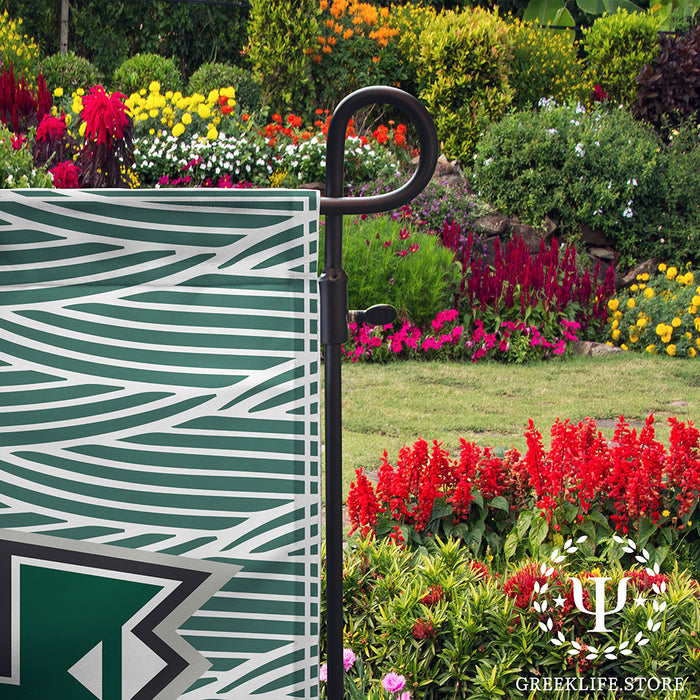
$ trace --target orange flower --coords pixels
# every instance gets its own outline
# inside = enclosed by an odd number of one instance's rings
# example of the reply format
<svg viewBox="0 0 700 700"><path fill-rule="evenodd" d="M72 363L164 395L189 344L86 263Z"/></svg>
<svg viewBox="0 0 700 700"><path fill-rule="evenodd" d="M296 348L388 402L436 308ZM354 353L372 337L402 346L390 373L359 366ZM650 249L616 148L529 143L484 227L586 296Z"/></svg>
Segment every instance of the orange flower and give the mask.
<svg viewBox="0 0 700 700"><path fill-rule="evenodd" d="M350 39L353 35L354 33L352 29L348 28L349 29L346 29L342 37L346 40Z"/></svg>
<svg viewBox="0 0 700 700"><path fill-rule="evenodd" d="M245 113L241 115L241 118L244 123L250 119L250 114L246 113Z"/></svg>
<svg viewBox="0 0 700 700"><path fill-rule="evenodd" d="M322 45L322 46L325 45L326 41L326 38L322 36L318 36L317 39L318 43Z"/></svg>
<svg viewBox="0 0 700 700"><path fill-rule="evenodd" d="M328 3L327 0L321 0L320 3L320 9L321 11L325 11L328 7Z"/></svg>
<svg viewBox="0 0 700 700"><path fill-rule="evenodd" d="M223 115L225 115L229 114L233 111L233 107L227 104L223 105L222 105L220 110Z"/></svg>
<svg viewBox="0 0 700 700"><path fill-rule="evenodd" d="M380 61L380 57L378 56L374 56L373 55L372 60L375 64L379 62Z"/></svg>
<svg viewBox="0 0 700 700"><path fill-rule="evenodd" d="M312 56L312 60L317 63L320 64L322 59L321 55L317 54L313 54Z"/></svg>
<svg viewBox="0 0 700 700"><path fill-rule="evenodd" d="M330 10L331 13L334 17L339 18L343 16L348 5L348 0L334 0Z"/></svg>
<svg viewBox="0 0 700 700"><path fill-rule="evenodd" d="M322 47L324 48L322 49L323 53L327 53L328 54L332 52L332 47L327 45Z"/></svg>
<svg viewBox="0 0 700 700"><path fill-rule="evenodd" d="M330 36L327 41L329 45L334 46L335 46L337 42L335 37L334 36Z"/></svg>

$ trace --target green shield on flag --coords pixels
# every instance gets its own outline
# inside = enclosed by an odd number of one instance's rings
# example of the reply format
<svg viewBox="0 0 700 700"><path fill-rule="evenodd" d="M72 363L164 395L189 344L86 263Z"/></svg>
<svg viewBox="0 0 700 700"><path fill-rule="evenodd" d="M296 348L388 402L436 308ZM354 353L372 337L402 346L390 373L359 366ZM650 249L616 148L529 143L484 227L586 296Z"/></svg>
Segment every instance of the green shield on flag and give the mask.
<svg viewBox="0 0 700 700"><path fill-rule="evenodd" d="M0 626L0 698L58 697L118 699L317 698L320 580L319 354L316 268L319 200L316 191L244 190L0 191L0 602L6 613Z"/></svg>

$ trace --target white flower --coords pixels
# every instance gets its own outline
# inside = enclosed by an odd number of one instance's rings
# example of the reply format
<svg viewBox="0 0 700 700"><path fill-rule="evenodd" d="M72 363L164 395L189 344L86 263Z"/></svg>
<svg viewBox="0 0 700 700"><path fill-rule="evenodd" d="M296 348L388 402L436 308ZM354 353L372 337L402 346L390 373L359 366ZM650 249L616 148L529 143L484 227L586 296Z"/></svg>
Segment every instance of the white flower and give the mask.
<svg viewBox="0 0 700 700"><path fill-rule="evenodd" d="M582 143L578 143L575 148L576 155L579 157L584 157L585 155L585 151Z"/></svg>
<svg viewBox="0 0 700 700"><path fill-rule="evenodd" d="M633 216L633 212L631 208L627 206L623 212L623 217L628 218L632 218Z"/></svg>
<svg viewBox="0 0 700 700"><path fill-rule="evenodd" d="M493 160L494 159L490 157L486 159L483 164L484 167L488 167L491 163Z"/></svg>
<svg viewBox="0 0 700 700"><path fill-rule="evenodd" d="M547 133L550 137L555 135L558 133L557 129L553 128L547 130Z"/></svg>

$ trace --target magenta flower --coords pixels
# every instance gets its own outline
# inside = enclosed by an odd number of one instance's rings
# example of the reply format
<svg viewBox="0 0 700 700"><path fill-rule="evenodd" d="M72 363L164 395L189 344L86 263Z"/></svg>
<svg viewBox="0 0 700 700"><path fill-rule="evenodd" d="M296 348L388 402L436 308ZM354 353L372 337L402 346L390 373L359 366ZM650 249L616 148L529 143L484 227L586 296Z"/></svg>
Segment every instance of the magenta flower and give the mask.
<svg viewBox="0 0 700 700"><path fill-rule="evenodd" d="M130 123L130 119L127 113L127 108L124 103L125 96L118 92L108 94L101 85L94 85L83 99L83 109L81 117L86 124L86 138L94 140L99 144L110 144L115 140L121 140L124 136L124 131Z"/></svg>
<svg viewBox="0 0 700 700"><path fill-rule="evenodd" d="M390 693L397 693L403 690L406 684L406 678L403 676L390 671L381 681L383 689Z"/></svg>
<svg viewBox="0 0 700 700"><path fill-rule="evenodd" d="M355 663L356 657L353 651L346 647L343 651L343 662L345 671L349 671Z"/></svg>
<svg viewBox="0 0 700 700"><path fill-rule="evenodd" d="M72 161L64 161L53 167L49 172L52 177L54 187L58 189L70 189L79 188L79 179L80 169Z"/></svg>

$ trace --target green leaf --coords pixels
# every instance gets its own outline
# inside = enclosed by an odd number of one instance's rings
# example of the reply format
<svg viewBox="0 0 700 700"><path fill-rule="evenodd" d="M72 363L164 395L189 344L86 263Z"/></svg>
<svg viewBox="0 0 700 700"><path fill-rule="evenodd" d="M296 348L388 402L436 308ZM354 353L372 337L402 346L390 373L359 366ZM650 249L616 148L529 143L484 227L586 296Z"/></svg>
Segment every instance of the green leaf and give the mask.
<svg viewBox="0 0 700 700"><path fill-rule="evenodd" d="M555 25L555 20L559 18L562 12L566 10L563 0L530 0L523 16L523 21L529 21L545 25L549 22Z"/></svg>
<svg viewBox="0 0 700 700"><path fill-rule="evenodd" d="M453 509L452 505L448 503L443 499L437 499L434 503L433 509L431 515L431 520L438 520L453 514Z"/></svg>
<svg viewBox="0 0 700 700"><path fill-rule="evenodd" d="M515 530L512 530L507 537L504 544L504 554L506 559L508 560L512 559L515 555L518 545L519 539Z"/></svg>
<svg viewBox="0 0 700 700"><path fill-rule="evenodd" d="M549 525L545 517L537 517L537 520L530 529L529 536L529 540L533 553L539 551L540 546L545 539L548 533Z"/></svg>
<svg viewBox="0 0 700 700"><path fill-rule="evenodd" d="M505 497L501 496L495 496L489 503L489 505L494 508L505 512L509 512L509 506L507 501Z"/></svg>
<svg viewBox="0 0 700 700"><path fill-rule="evenodd" d="M524 539L527 532L532 522L533 518L533 513L530 511L522 511L517 521L516 526L517 535L520 539Z"/></svg>
<svg viewBox="0 0 700 700"><path fill-rule="evenodd" d="M591 15L601 15L604 11L604 6L602 0L576 0L578 7L584 12Z"/></svg>
<svg viewBox="0 0 700 700"><path fill-rule="evenodd" d="M641 520L637 542L638 547L644 547L652 536L656 533L658 526L648 518L645 517Z"/></svg>

